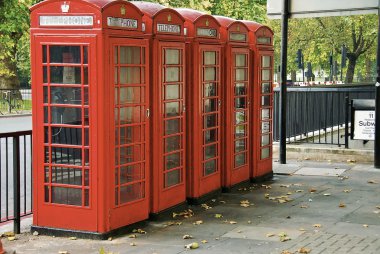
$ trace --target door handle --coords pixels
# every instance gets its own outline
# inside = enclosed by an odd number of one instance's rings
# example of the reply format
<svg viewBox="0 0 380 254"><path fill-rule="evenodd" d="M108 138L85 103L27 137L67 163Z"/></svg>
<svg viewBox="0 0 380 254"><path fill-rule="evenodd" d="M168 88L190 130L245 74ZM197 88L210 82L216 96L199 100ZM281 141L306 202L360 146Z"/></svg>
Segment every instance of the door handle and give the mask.
<svg viewBox="0 0 380 254"><path fill-rule="evenodd" d="M146 118L149 118L150 116L150 109L146 109Z"/></svg>

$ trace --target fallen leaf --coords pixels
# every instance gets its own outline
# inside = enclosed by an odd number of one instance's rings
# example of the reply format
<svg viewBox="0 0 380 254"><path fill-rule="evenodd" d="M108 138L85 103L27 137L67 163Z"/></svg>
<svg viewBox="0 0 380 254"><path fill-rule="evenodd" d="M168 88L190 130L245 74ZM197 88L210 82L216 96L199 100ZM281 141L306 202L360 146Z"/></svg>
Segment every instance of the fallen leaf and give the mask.
<svg viewBox="0 0 380 254"><path fill-rule="evenodd" d="M227 202L222 200L218 202L222 203L220 204L225 204Z"/></svg>
<svg viewBox="0 0 380 254"><path fill-rule="evenodd" d="M297 193L303 192L305 190L296 190Z"/></svg>
<svg viewBox="0 0 380 254"><path fill-rule="evenodd" d="M211 199L212 202L216 202L216 199Z"/></svg>
<svg viewBox="0 0 380 254"><path fill-rule="evenodd" d="M292 192L288 192L287 195L292 195L293 193Z"/></svg>
<svg viewBox="0 0 380 254"><path fill-rule="evenodd" d="M130 242L130 246L137 246L136 243L132 242L131 244Z"/></svg>
<svg viewBox="0 0 380 254"><path fill-rule="evenodd" d="M287 233L285 232L281 232L277 235L280 237L286 237L287 235Z"/></svg>
<svg viewBox="0 0 380 254"><path fill-rule="evenodd" d="M193 236L187 234L183 236L183 239L193 239Z"/></svg>
<svg viewBox="0 0 380 254"><path fill-rule="evenodd" d="M298 252L304 254L310 253L311 251L312 250L305 247L303 247L299 249Z"/></svg>
<svg viewBox="0 0 380 254"><path fill-rule="evenodd" d="M60 250L57 252L60 254L68 254L70 252L66 251Z"/></svg>
<svg viewBox="0 0 380 254"><path fill-rule="evenodd" d="M369 226L370 225L364 224L363 223L363 227L368 228Z"/></svg>
<svg viewBox="0 0 380 254"><path fill-rule="evenodd" d="M375 207L378 209L380 209L380 205L379 205Z"/></svg>
<svg viewBox="0 0 380 254"><path fill-rule="evenodd" d="M200 242L204 244L207 243L209 242L206 240L203 240Z"/></svg>
<svg viewBox="0 0 380 254"><path fill-rule="evenodd" d="M230 224L237 224L237 222L235 221L229 221Z"/></svg>
<svg viewBox="0 0 380 254"><path fill-rule="evenodd" d="M353 190L351 189L346 189L342 191L345 193L349 193Z"/></svg>
<svg viewBox="0 0 380 254"><path fill-rule="evenodd" d="M250 207L250 204L240 204L241 207L246 207L244 208Z"/></svg>
<svg viewBox="0 0 380 254"><path fill-rule="evenodd" d="M300 208L309 208L309 206L307 205L301 205Z"/></svg>
<svg viewBox="0 0 380 254"><path fill-rule="evenodd" d="M206 210L208 210L212 208L213 207L211 207L206 204L201 204L201 207L205 209Z"/></svg>
<svg viewBox="0 0 380 254"><path fill-rule="evenodd" d="M33 234L34 236L38 236L40 234L36 231L34 231Z"/></svg>
<svg viewBox="0 0 380 254"><path fill-rule="evenodd" d="M288 250L284 250L280 253L283 254L293 254L293 252L291 252Z"/></svg>
<svg viewBox="0 0 380 254"><path fill-rule="evenodd" d="M194 214L194 212L190 209L184 211L183 212L177 213L173 212L172 218L173 217L174 218L179 217L188 218L193 216Z"/></svg>
<svg viewBox="0 0 380 254"><path fill-rule="evenodd" d="M367 182L371 184L377 184L379 183L375 180L368 180Z"/></svg>
<svg viewBox="0 0 380 254"><path fill-rule="evenodd" d="M131 238L137 238L137 235L136 234L132 234L127 237Z"/></svg>
<svg viewBox="0 0 380 254"><path fill-rule="evenodd" d="M304 160L310 160L310 158L306 157L305 156Z"/></svg>
<svg viewBox="0 0 380 254"><path fill-rule="evenodd" d="M261 186L265 188L266 189L271 189L272 187L268 185L262 184Z"/></svg>
<svg viewBox="0 0 380 254"><path fill-rule="evenodd" d="M199 248L199 244L196 242L192 242L194 243L191 243L187 245L185 245L185 248L188 249L195 249Z"/></svg>
<svg viewBox="0 0 380 254"><path fill-rule="evenodd" d="M2 234L6 237L11 237L16 235L12 232L6 232Z"/></svg>
<svg viewBox="0 0 380 254"><path fill-rule="evenodd" d="M323 226L320 224L314 224L313 227L320 228Z"/></svg>
<svg viewBox="0 0 380 254"><path fill-rule="evenodd" d="M266 233L266 237L272 237L276 235L272 233L268 233L267 235Z"/></svg>
<svg viewBox="0 0 380 254"><path fill-rule="evenodd" d="M267 193L263 196L265 196L265 198L269 198L270 196L271 195Z"/></svg>
<svg viewBox="0 0 380 254"><path fill-rule="evenodd" d="M299 231L307 231L303 228L299 228Z"/></svg>
<svg viewBox="0 0 380 254"><path fill-rule="evenodd" d="M69 240L77 240L77 237L69 237Z"/></svg>
<svg viewBox="0 0 380 254"><path fill-rule="evenodd" d="M167 223L166 222L166 226L178 225L182 225L182 222L171 221Z"/></svg>
<svg viewBox="0 0 380 254"><path fill-rule="evenodd" d="M280 237L280 241L283 242L291 240L291 238L286 236L287 237Z"/></svg>
<svg viewBox="0 0 380 254"><path fill-rule="evenodd" d="M238 230L237 233L242 233L242 230Z"/></svg>
<svg viewBox="0 0 380 254"><path fill-rule="evenodd" d="M113 239L114 238L110 237L109 236L108 241L112 241Z"/></svg>
<svg viewBox="0 0 380 254"><path fill-rule="evenodd" d="M196 221L192 224L197 225L203 224L203 221L201 220L197 220L199 221Z"/></svg>
<svg viewBox="0 0 380 254"><path fill-rule="evenodd" d="M215 218L222 218L224 216L221 214L215 214Z"/></svg>
<svg viewBox="0 0 380 254"><path fill-rule="evenodd" d="M248 219L247 223L250 224L253 222L249 220Z"/></svg>
<svg viewBox="0 0 380 254"><path fill-rule="evenodd" d="M278 203L285 203L288 202L284 199L278 199Z"/></svg>
<svg viewBox="0 0 380 254"><path fill-rule="evenodd" d="M291 185L281 184L280 187L282 187L289 188L290 186Z"/></svg>
<svg viewBox="0 0 380 254"><path fill-rule="evenodd" d="M9 240L7 241L12 241L16 240L15 236L11 236L7 238Z"/></svg>
<svg viewBox="0 0 380 254"><path fill-rule="evenodd" d="M380 213L380 211L376 210L374 211L373 212L373 213L378 214Z"/></svg>
<svg viewBox="0 0 380 254"><path fill-rule="evenodd" d="M331 196L331 194L329 193L325 193L322 195L327 196Z"/></svg>
<svg viewBox="0 0 380 254"><path fill-rule="evenodd" d="M309 191L311 193L315 193L317 190L314 188L310 188Z"/></svg>
<svg viewBox="0 0 380 254"><path fill-rule="evenodd" d="M356 160L352 159L348 159L347 162L348 163L356 163Z"/></svg>
<svg viewBox="0 0 380 254"><path fill-rule="evenodd" d="M339 205L340 208L345 208L347 206L345 204L341 202Z"/></svg>

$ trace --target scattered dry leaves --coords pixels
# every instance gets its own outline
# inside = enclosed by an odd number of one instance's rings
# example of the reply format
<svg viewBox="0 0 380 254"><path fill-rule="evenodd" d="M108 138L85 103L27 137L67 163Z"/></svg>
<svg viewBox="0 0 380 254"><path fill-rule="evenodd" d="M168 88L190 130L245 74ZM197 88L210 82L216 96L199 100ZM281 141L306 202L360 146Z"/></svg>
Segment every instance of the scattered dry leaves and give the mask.
<svg viewBox="0 0 380 254"><path fill-rule="evenodd" d="M196 221L192 224L196 225L199 225L203 224L203 220L198 220L199 221Z"/></svg>
<svg viewBox="0 0 380 254"><path fill-rule="evenodd" d="M199 244L196 242L195 242L185 245L185 248L188 249L195 249L199 248Z"/></svg>
<svg viewBox="0 0 380 254"><path fill-rule="evenodd" d="M269 185L262 184L261 186L265 188L266 189L271 189L273 188Z"/></svg>
<svg viewBox="0 0 380 254"><path fill-rule="evenodd" d="M290 250L284 250L280 253L283 254L293 254L295 253L288 251Z"/></svg>
<svg viewBox="0 0 380 254"><path fill-rule="evenodd" d="M167 226L179 225L177 226L182 225L182 222L177 221L179 222L175 221L168 221L170 222L166 223L166 227Z"/></svg>
<svg viewBox="0 0 380 254"><path fill-rule="evenodd" d="M193 239L193 236L187 234L183 236L183 239Z"/></svg>
<svg viewBox="0 0 380 254"><path fill-rule="evenodd" d="M202 205L200 206L206 210L208 210L212 208L213 207L206 205L208 204L200 204Z"/></svg>
<svg viewBox="0 0 380 254"><path fill-rule="evenodd" d="M307 254L311 252L311 249L304 247L303 247L299 249L298 252L303 254Z"/></svg>
<svg viewBox="0 0 380 254"><path fill-rule="evenodd" d="M339 205L340 208L345 208L347 206L345 204L341 202Z"/></svg>
<svg viewBox="0 0 380 254"><path fill-rule="evenodd" d="M353 190L351 189L346 189L342 191L345 193L349 193Z"/></svg>
<svg viewBox="0 0 380 254"><path fill-rule="evenodd" d="M131 232L136 233L143 234L147 234L147 232L141 229L135 229Z"/></svg>
<svg viewBox="0 0 380 254"><path fill-rule="evenodd" d="M193 216L194 214L194 212L190 209L186 210L182 212L178 213L173 212L173 216L171 217L175 218L178 217L189 218Z"/></svg>
<svg viewBox="0 0 380 254"><path fill-rule="evenodd" d="M127 237L131 238L137 238L137 235L136 234L132 234Z"/></svg>
<svg viewBox="0 0 380 254"><path fill-rule="evenodd" d="M16 240L16 237L15 236L12 236L7 238L9 240L7 241L12 241Z"/></svg>
<svg viewBox="0 0 380 254"><path fill-rule="evenodd" d="M313 227L317 228L321 228L323 226L320 224L314 224Z"/></svg>

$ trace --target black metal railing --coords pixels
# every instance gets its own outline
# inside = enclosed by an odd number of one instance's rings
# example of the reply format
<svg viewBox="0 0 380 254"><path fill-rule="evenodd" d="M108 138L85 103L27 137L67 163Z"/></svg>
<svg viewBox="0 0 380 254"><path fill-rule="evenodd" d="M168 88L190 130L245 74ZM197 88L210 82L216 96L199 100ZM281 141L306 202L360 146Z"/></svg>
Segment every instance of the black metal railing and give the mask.
<svg viewBox="0 0 380 254"><path fill-rule="evenodd" d="M346 145L347 139L345 138L348 126L346 122L349 124L351 120L350 112L347 106L347 102L352 99L374 99L375 95L374 91L375 85L337 85L335 86L303 87L288 87L287 91L286 126L286 135L288 143L299 142L306 142L322 144ZM278 142L279 138L279 88L274 88L274 114L273 139Z"/></svg>
<svg viewBox="0 0 380 254"><path fill-rule="evenodd" d="M14 220L14 233L20 233L20 218L32 214L32 161L32 130L8 133L0 133L0 215L0 224L9 221Z"/></svg>
<svg viewBox="0 0 380 254"><path fill-rule="evenodd" d="M29 112L31 111L32 103L32 98L31 89L0 89L0 115L2 115L14 113L20 113Z"/></svg>

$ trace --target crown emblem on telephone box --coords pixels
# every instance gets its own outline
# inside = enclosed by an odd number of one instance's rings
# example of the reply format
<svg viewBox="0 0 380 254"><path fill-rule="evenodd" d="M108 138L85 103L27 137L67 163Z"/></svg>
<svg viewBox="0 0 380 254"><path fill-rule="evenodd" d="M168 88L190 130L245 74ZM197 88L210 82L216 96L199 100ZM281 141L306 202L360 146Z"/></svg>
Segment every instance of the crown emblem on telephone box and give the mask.
<svg viewBox="0 0 380 254"><path fill-rule="evenodd" d="M67 4L66 1L61 5L61 10L63 13L67 13L69 11L70 5Z"/></svg>

